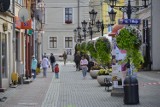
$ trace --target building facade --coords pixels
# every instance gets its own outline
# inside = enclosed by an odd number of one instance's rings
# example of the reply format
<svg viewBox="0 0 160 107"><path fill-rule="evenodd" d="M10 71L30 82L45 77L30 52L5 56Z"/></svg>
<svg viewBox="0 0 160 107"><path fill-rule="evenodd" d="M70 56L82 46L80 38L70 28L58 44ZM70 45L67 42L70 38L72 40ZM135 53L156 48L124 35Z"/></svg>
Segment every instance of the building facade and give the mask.
<svg viewBox="0 0 160 107"><path fill-rule="evenodd" d="M50 55L50 53L53 53L58 61L59 57L58 56L63 54L63 53L65 50L68 54L68 60L72 60L73 62L74 48L74 47L76 43L77 36L74 35L73 30L79 26L81 26L81 22L84 20L89 20L89 4L88 0L69 0L65 1L53 0L45 0L45 16L45 26L44 28L45 32L43 36L43 53L45 53L48 55ZM82 35L84 34L81 31Z"/></svg>
<svg viewBox="0 0 160 107"><path fill-rule="evenodd" d="M111 24L119 25L118 24L118 19L120 19L124 18L124 13L117 9L113 10L116 12L116 17L114 22L111 22L110 19L108 12L112 11L111 10L111 8L109 5L108 7L107 0L105 0L103 3L102 14L103 20L104 26L105 24L104 34L107 34L112 31L112 27ZM118 6L124 6L125 4L125 0L119 0L117 3Z"/></svg>
<svg viewBox="0 0 160 107"><path fill-rule="evenodd" d="M9 87L10 79L10 71L14 70L13 69L12 64L13 64L12 53L13 48L12 45L12 37L13 33L12 29L13 23L13 18L14 18L12 6L10 4L10 7L7 11L3 12L0 13L0 89Z"/></svg>

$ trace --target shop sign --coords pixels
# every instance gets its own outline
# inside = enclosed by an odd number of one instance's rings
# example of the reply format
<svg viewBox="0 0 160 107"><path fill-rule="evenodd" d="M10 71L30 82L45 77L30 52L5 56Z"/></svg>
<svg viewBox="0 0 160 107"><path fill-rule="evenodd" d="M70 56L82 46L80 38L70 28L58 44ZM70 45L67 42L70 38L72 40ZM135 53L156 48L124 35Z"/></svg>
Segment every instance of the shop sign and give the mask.
<svg viewBox="0 0 160 107"><path fill-rule="evenodd" d="M21 29L32 29L32 20L31 19L25 22L21 22Z"/></svg>
<svg viewBox="0 0 160 107"><path fill-rule="evenodd" d="M33 34L33 30L31 29L29 29L27 33L27 34L31 36Z"/></svg>
<svg viewBox="0 0 160 107"><path fill-rule="evenodd" d="M15 16L15 26L17 29L21 29L21 22L19 17Z"/></svg>

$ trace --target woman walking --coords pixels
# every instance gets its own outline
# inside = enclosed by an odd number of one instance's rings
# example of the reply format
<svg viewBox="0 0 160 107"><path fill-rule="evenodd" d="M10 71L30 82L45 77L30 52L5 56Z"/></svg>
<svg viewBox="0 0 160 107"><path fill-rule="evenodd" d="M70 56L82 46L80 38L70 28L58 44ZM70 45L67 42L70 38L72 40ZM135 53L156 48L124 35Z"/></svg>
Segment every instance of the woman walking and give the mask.
<svg viewBox="0 0 160 107"><path fill-rule="evenodd" d="M50 66L48 58L45 56L44 57L41 64L43 69L43 77L47 77L46 73L49 66Z"/></svg>
<svg viewBox="0 0 160 107"><path fill-rule="evenodd" d="M88 68L87 65L88 65L88 61L83 54L81 61L80 62L80 63L82 71L83 77L83 79L86 79L86 76Z"/></svg>

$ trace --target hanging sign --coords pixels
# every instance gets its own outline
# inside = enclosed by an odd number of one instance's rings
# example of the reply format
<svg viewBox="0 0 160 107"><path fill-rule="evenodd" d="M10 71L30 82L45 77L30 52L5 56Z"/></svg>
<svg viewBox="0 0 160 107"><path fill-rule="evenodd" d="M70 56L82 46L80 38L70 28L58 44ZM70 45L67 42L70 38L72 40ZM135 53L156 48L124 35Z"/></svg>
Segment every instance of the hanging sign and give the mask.
<svg viewBox="0 0 160 107"><path fill-rule="evenodd" d="M21 22L21 29L32 29L32 20L31 19L25 22Z"/></svg>
<svg viewBox="0 0 160 107"><path fill-rule="evenodd" d="M141 22L141 20L139 19L118 19L118 24L140 24Z"/></svg>
<svg viewBox="0 0 160 107"><path fill-rule="evenodd" d="M10 0L0 0L0 12L5 12L9 9L10 5Z"/></svg>
<svg viewBox="0 0 160 107"><path fill-rule="evenodd" d="M18 16L15 16L15 26L17 29L21 29L21 22Z"/></svg>

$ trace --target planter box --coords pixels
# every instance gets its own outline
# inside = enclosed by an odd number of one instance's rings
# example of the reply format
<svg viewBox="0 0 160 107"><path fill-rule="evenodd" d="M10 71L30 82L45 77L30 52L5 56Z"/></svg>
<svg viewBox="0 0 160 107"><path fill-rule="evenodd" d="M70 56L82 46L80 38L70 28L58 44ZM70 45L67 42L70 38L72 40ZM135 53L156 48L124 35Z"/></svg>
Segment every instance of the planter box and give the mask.
<svg viewBox="0 0 160 107"><path fill-rule="evenodd" d="M96 79L97 78L97 74L99 70L90 70L90 77L91 75L92 79Z"/></svg>
<svg viewBox="0 0 160 107"><path fill-rule="evenodd" d="M110 80L112 79L112 76L108 75L99 75L101 76L97 76L97 80L98 82L101 86L105 86L105 84L104 79L107 78Z"/></svg>

